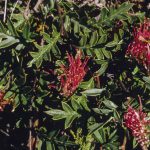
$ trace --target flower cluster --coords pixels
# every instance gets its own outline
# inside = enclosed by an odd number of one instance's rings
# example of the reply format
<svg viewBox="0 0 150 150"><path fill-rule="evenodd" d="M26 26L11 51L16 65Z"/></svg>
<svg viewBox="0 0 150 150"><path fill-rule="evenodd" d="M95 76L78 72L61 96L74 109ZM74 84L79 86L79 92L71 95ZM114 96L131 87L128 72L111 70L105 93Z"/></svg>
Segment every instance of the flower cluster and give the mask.
<svg viewBox="0 0 150 150"><path fill-rule="evenodd" d="M83 63L81 60L81 52L80 52L76 55L75 59L72 55L67 54L69 65L69 67L67 67L63 65L61 67L62 72L63 70L63 74L61 74L60 79L61 84L62 94L67 97L73 94L79 85L80 83L83 79L87 71L86 64L87 66L88 58L85 59Z"/></svg>
<svg viewBox="0 0 150 150"><path fill-rule="evenodd" d="M150 20L145 20L143 24L138 28L134 28L133 37L134 37L133 41L129 44L127 51L127 54L131 55L131 57L135 58L138 62L143 64L145 68L149 70L150 68Z"/></svg>
<svg viewBox="0 0 150 150"><path fill-rule="evenodd" d="M148 147L149 143L148 130L147 128L150 124L150 120L147 120L147 114L143 112L141 111L143 110L139 110L139 111L134 109L130 106L129 106L126 114L124 115L125 125L131 130L133 135L137 141L141 146L144 149Z"/></svg>

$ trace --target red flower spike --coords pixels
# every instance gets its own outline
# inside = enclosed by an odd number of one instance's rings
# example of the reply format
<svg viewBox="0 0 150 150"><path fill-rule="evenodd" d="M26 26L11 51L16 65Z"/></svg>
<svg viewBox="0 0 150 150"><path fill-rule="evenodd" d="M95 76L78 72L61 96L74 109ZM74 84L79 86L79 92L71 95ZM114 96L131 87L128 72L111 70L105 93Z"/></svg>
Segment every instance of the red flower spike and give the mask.
<svg viewBox="0 0 150 150"><path fill-rule="evenodd" d="M150 20L145 20L143 24L138 28L134 28L133 37L134 37L133 41L129 44L127 51L127 54L136 59L138 62L143 64L145 68L149 71L150 67Z"/></svg>
<svg viewBox="0 0 150 150"><path fill-rule="evenodd" d="M150 120L147 120L147 114L143 112L142 113L141 106L140 110L136 110L130 106L129 105L127 112L124 116L125 123L126 127L127 127L131 130L132 134L143 149L147 149L147 148L149 145L149 139L148 135L149 135L147 127L150 125Z"/></svg>
<svg viewBox="0 0 150 150"><path fill-rule="evenodd" d="M90 58L86 58L83 63L81 60L81 52L80 52L78 53L77 54L75 58L71 55L67 54L69 65L69 67L67 67L63 65L61 67L61 71L62 69L63 73L60 77L61 86L62 92L63 95L67 97L73 94L78 87L80 83L83 79L87 71L87 70L86 66L89 59Z"/></svg>

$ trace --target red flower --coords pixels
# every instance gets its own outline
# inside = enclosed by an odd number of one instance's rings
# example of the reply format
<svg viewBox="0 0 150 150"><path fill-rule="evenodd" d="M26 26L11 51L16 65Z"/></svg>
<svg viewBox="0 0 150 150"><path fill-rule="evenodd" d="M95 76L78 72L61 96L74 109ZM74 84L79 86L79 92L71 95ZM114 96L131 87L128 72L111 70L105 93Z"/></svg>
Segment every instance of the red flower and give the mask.
<svg viewBox="0 0 150 150"><path fill-rule="evenodd" d="M9 104L10 104L10 100L6 100L4 99L5 93L1 91L0 92L0 112L4 111L5 106Z"/></svg>
<svg viewBox="0 0 150 150"><path fill-rule="evenodd" d="M147 148L149 144L148 130L147 128L149 124L150 126L150 120L147 120L147 114L143 112L142 111L142 110L137 111L137 110L134 109L130 106L129 106L126 114L124 115L125 125L132 131L132 135L136 138L137 142L138 142L144 150L145 146Z"/></svg>
<svg viewBox="0 0 150 150"><path fill-rule="evenodd" d="M129 44L127 51L127 54L131 55L131 57L135 58L139 63L143 63L143 64L146 69L150 69L149 67L150 63L150 20L145 20L143 24L138 28L134 28L133 37L134 37L133 41Z"/></svg>
<svg viewBox="0 0 150 150"><path fill-rule="evenodd" d="M4 96L4 92L0 91L0 101L3 100Z"/></svg>
<svg viewBox="0 0 150 150"><path fill-rule="evenodd" d="M73 94L78 87L80 83L83 79L87 71L86 65L88 61L88 58L85 59L83 63L81 60L81 52L80 52L76 55L75 59L72 55L67 54L69 65L69 67L63 66L65 65L61 66L61 71L62 69L63 73L60 77L61 84L62 94L67 97Z"/></svg>

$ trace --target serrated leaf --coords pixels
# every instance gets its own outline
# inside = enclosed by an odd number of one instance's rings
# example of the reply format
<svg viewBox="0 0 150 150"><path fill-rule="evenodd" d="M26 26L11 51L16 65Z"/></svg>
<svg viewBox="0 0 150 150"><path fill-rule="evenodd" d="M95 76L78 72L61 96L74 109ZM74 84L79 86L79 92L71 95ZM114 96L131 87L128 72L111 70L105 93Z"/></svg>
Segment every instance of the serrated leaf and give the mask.
<svg viewBox="0 0 150 150"><path fill-rule="evenodd" d="M40 66L43 60L45 55L47 55L47 52L49 52L59 39L60 38L60 34L58 33L57 33L50 43L47 45L41 46L36 43L35 42L35 46L40 50L38 52L30 53L35 55L31 55L33 56L33 58L28 64L29 68L30 67L34 64L36 64L37 67L41 67Z"/></svg>
<svg viewBox="0 0 150 150"><path fill-rule="evenodd" d="M52 39L51 39L50 35L44 32L41 32L42 37L43 35L44 41L45 39L47 43L50 43Z"/></svg>

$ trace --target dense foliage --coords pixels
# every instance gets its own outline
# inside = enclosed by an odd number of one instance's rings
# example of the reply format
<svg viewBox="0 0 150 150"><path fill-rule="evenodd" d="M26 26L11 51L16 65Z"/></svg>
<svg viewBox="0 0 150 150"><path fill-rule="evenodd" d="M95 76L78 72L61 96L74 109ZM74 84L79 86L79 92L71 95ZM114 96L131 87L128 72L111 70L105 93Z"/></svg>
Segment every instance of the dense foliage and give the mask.
<svg viewBox="0 0 150 150"><path fill-rule="evenodd" d="M0 149L5 150L23 150L27 149L32 150L108 150L124 150L139 149L148 150L150 134L150 62L150 23L148 9L142 2L141 7L136 3L127 2L112 4L102 0L101 1L61 0L40 0L36 1L30 0L1 1L0 11L4 7L4 16L0 15L1 20L0 25Z"/></svg>

